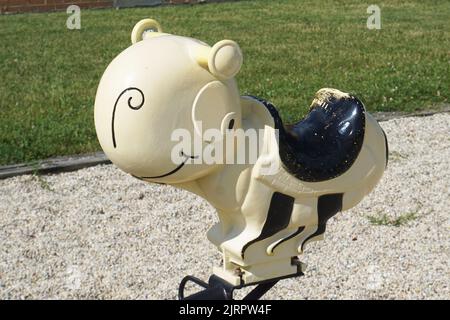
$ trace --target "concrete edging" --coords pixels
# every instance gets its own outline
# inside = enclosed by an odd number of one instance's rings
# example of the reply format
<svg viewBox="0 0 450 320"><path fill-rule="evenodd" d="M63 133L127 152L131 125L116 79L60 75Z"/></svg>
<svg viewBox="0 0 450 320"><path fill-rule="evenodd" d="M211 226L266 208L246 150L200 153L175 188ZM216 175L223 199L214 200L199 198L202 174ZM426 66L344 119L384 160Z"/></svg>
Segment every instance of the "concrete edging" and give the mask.
<svg viewBox="0 0 450 320"><path fill-rule="evenodd" d="M68 172L102 164L110 164L111 162L103 152L98 152L81 155L66 156L47 159L39 161L35 163L16 164L14 165L0 166L0 180L16 176L27 174L47 174L63 172ZM374 113L376 120L381 122L398 118L411 117L418 117L431 116L440 113L446 113L450 112L450 107L445 108L445 109L437 111L425 111L414 113L392 112L380 112Z"/></svg>
<svg viewBox="0 0 450 320"><path fill-rule="evenodd" d="M97 152L83 155L67 156L47 159L34 163L29 163L13 165L0 166L0 180L20 175L29 174L44 174L64 172L74 171L80 169L92 166L112 163L103 152Z"/></svg>

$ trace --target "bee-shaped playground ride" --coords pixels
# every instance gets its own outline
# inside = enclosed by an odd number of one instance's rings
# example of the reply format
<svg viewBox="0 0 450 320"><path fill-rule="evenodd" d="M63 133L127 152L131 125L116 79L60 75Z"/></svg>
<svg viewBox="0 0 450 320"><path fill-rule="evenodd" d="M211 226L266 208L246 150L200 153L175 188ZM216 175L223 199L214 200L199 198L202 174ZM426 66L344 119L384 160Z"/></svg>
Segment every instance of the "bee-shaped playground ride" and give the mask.
<svg viewBox="0 0 450 320"><path fill-rule="evenodd" d="M163 33L159 24L152 19L143 19L132 30L132 45L117 56L107 68L99 84L95 104L95 126L102 148L113 163L123 170L144 181L168 184L190 191L206 199L217 211L220 222L209 229L208 238L223 255L223 265L214 269L214 276L235 287L301 274L302 270L297 258L303 251L307 242L320 239L325 231L327 220L338 212L354 207L374 188L384 172L387 162L387 141L383 130L355 96L333 89L321 89L316 94L307 116L295 124L284 125L274 105L254 96L241 96L234 77L239 71L243 62L241 50L235 42L228 40L219 41L212 47L196 39ZM212 162L199 161L203 149L215 148L220 160L224 160L232 151L243 150L246 157L253 151L246 139L237 139L237 132L246 132L252 129L260 133L254 161L218 161ZM180 147L180 141L173 140L173 133L181 128L199 143ZM216 132L214 139L202 133L212 129ZM235 142L232 148L222 147L225 140Z"/></svg>

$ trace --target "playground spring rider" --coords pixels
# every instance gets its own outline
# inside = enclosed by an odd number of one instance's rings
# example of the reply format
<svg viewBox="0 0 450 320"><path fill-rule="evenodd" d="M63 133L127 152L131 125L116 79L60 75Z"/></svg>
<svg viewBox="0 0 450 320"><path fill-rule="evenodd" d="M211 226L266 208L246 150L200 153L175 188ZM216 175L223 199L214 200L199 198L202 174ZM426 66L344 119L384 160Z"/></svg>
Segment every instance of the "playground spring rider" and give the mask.
<svg viewBox="0 0 450 320"><path fill-rule="evenodd" d="M308 242L321 239L325 231L327 220L338 212L354 207L372 190L380 179L387 163L387 141L383 130L355 96L333 89L321 89L316 93L308 115L296 124L284 125L275 107L267 101L251 96L240 96L234 76L240 71L243 60L241 50L235 42L228 40L219 41L212 47L196 39L163 33L159 24L152 19L145 19L136 24L132 32L132 45L117 56L107 68L99 84L95 104L95 125L99 141L106 154L119 168L144 181L169 184L192 192L206 199L217 211L220 222L210 228L207 236L223 255L223 266L214 268L209 284L190 276L181 281L179 292L180 298L184 298L184 287L187 281L193 281L205 289L186 299L231 299L233 290L247 285L258 285L247 299L258 299L280 279L302 275L303 265L298 259ZM231 136L237 148L249 153L249 147L235 137L239 130L257 129L263 133L254 163L195 162L198 157L193 146L179 151L180 160L174 164L172 151L179 142L171 140L171 134L180 127L201 141L202 148L213 146ZM201 132L207 129L215 129L222 136L210 141Z"/></svg>

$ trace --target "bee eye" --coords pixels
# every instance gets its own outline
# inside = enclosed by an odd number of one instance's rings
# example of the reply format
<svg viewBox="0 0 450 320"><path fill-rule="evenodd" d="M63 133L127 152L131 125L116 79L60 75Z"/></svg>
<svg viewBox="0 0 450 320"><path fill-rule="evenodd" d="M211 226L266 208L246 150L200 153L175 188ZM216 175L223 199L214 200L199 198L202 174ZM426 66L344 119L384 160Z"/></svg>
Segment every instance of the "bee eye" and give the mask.
<svg viewBox="0 0 450 320"><path fill-rule="evenodd" d="M233 129L235 121L234 119L231 119L228 125L228 129Z"/></svg>

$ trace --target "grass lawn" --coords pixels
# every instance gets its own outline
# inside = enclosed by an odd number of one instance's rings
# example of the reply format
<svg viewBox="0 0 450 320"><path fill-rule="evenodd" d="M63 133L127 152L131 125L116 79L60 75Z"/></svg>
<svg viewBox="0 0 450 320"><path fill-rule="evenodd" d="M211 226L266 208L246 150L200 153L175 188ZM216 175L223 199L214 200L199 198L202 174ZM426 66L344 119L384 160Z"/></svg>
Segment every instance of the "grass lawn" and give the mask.
<svg viewBox="0 0 450 320"><path fill-rule="evenodd" d="M449 102L450 88L450 1L380 1L382 24L382 30L367 30L366 25L368 3L357 1L332 1L259 0L216 4L113 10L82 10L80 30L66 30L67 13L29 14L0 16L0 165L40 159L58 155L84 153L100 149L95 133L93 118L93 106L96 89L101 75L110 61L130 44L130 32L135 23L143 18L150 17L159 20L166 32L198 38L212 44L226 38L238 41L244 53L244 65L238 77L241 93L249 93L269 99L279 107L286 122L293 121L304 115L315 92L322 87L334 87L357 94L371 111L411 111Z"/></svg>

